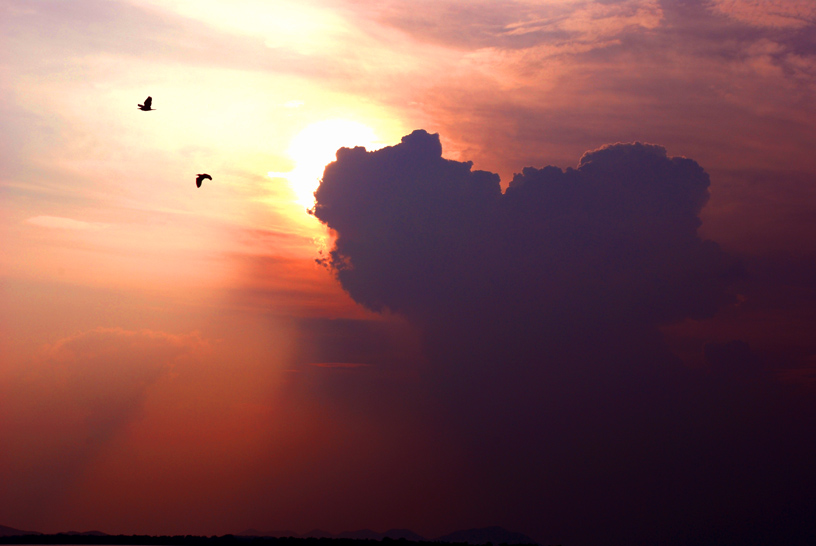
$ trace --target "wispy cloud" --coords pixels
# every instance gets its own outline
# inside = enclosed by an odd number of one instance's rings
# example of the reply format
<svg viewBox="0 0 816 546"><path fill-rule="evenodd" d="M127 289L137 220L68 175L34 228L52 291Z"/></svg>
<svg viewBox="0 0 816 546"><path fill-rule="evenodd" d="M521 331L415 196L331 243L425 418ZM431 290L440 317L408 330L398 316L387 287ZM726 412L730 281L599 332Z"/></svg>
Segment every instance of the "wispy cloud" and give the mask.
<svg viewBox="0 0 816 546"><path fill-rule="evenodd" d="M816 24L816 4L811 0L714 0L710 8L715 12L723 14L742 22L761 27L794 28L800 28Z"/></svg>
<svg viewBox="0 0 816 546"><path fill-rule="evenodd" d="M75 230L93 230L102 229L108 226L108 224L95 222L88 222L65 217L55 216L41 215L26 219L25 222L29 224L41 227L54 229Z"/></svg>

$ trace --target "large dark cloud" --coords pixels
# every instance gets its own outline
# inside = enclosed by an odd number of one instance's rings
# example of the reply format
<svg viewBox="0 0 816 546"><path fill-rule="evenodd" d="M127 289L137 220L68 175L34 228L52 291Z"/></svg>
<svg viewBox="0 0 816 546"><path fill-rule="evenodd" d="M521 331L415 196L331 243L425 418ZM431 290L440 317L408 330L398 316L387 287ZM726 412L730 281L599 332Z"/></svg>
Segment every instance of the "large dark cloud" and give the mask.
<svg viewBox="0 0 816 546"><path fill-rule="evenodd" d="M731 287L742 270L716 243L699 237L700 213L708 198L709 176L694 160L669 156L661 146L617 143L585 154L576 169L525 168L502 194L497 174L472 170L472 164L443 159L439 137L417 130L395 146L370 153L361 148L339 150L316 193L315 216L336 232L335 246L323 260L354 300L373 310L401 313L422 332L424 343L424 390L438 411L428 428L458 443L469 456L455 464L458 472L470 477L459 484L460 497L451 500L474 521L502 522L551 543L756 543L767 541L806 543L816 529L802 517L816 500L816 476L809 462L816 453L809 431L816 423L813 399L774 380L769 359L754 354L744 339L707 346L704 370L688 370L668 351L658 327L687 319L705 319L736 299ZM411 404L407 398L395 398L395 404Z"/></svg>
<svg viewBox="0 0 816 546"><path fill-rule="evenodd" d="M345 289L359 302L376 311L386 308L425 322L486 312L511 320L522 312L536 321L605 324L625 321L647 326L684 318L709 316L727 299L724 289L735 271L734 265L715 243L702 240L697 234L700 211L708 198L708 175L692 160L668 157L663 147L641 144L616 144L585 154L577 169L527 168L513 179L507 192L502 195L497 174L471 170L471 164L442 159L438 137L417 130L397 146L370 153L361 148L339 150L337 162L328 166L317 196L315 215L339 235L328 260Z"/></svg>

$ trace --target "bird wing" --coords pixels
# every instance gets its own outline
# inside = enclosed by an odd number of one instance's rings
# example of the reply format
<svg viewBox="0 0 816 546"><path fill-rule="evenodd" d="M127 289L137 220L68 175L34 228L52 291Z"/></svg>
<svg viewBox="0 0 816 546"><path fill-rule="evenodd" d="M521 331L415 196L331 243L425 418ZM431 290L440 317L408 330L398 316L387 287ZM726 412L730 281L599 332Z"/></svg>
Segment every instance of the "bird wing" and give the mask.
<svg viewBox="0 0 816 546"><path fill-rule="evenodd" d="M152 102L152 97L150 96L148 96L144 103L144 106L147 108L151 108Z"/></svg>
<svg viewBox="0 0 816 546"><path fill-rule="evenodd" d="M206 174L201 178L205 178L211 180L212 180L212 177L210 175Z"/></svg>
<svg viewBox="0 0 816 546"><path fill-rule="evenodd" d="M197 177L196 181L196 185L199 189L201 187L202 179L202 177Z"/></svg>

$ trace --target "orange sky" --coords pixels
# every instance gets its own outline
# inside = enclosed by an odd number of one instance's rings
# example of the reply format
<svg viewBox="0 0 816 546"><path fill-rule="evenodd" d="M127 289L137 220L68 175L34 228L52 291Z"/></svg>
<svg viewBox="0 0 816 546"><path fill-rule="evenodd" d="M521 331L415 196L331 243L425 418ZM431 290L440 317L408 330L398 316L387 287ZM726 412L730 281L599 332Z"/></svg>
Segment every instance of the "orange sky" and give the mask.
<svg viewBox="0 0 816 546"><path fill-rule="evenodd" d="M425 358L415 329L398 316L376 314L355 303L317 260L331 248L333 234L307 211L325 165L339 146L389 147L416 128L440 134L444 156L500 174L503 188L524 166L574 167L583 153L608 143L638 141L662 144L672 156L692 157L710 173L713 184L701 231L730 251L759 260L774 254L805 265L814 256L816 146L816 8L807 0L717 0L710 2L563 0L176 0L0 0L0 438L0 524L46 532L97 529L112 533L236 533L246 528L343 531L360 528L409 528L429 536L493 523L537 533L522 517L496 521L487 502L460 506L463 447L453 439L423 432L439 404L432 399L402 410L375 399L376 414L356 405L356 391L375 392L380 380L423 390ZM781 288L747 316L725 313L712 323L674 326L676 350L694 360L701 339L720 341L747 327L763 347L797 347L797 359L814 359L806 339L814 321L806 302ZM151 95L156 112L140 112L135 106ZM205 172L213 176L197 190L194 175Z"/></svg>

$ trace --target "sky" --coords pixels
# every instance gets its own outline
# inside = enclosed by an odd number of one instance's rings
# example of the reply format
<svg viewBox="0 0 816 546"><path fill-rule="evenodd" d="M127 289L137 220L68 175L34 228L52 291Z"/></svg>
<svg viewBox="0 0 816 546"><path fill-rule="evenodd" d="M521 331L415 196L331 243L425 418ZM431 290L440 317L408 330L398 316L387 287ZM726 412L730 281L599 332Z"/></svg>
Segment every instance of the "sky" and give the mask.
<svg viewBox="0 0 816 546"><path fill-rule="evenodd" d="M97 530L119 534L227 534L255 528L266 532L408 528L430 539L461 529L500 525L546 544L813 544L816 480L816 166L816 3L799 0L0 0L0 525L44 532ZM151 95L155 112L136 108ZM196 189L197 173L213 176Z"/></svg>

